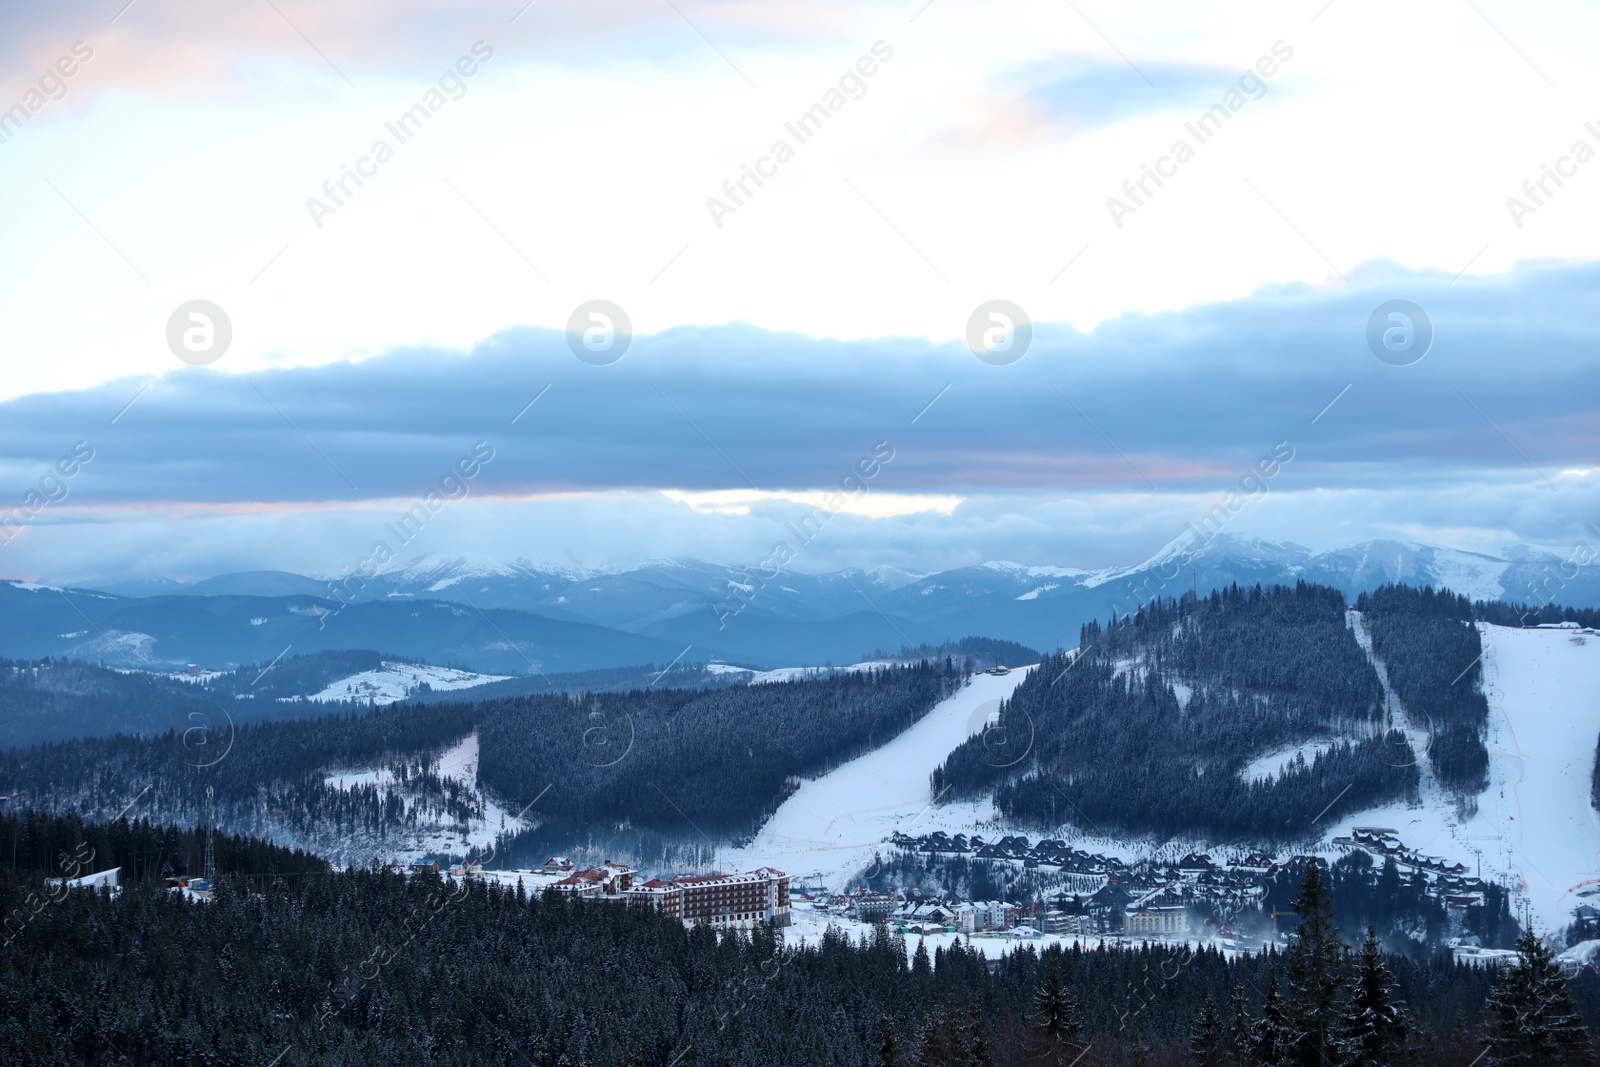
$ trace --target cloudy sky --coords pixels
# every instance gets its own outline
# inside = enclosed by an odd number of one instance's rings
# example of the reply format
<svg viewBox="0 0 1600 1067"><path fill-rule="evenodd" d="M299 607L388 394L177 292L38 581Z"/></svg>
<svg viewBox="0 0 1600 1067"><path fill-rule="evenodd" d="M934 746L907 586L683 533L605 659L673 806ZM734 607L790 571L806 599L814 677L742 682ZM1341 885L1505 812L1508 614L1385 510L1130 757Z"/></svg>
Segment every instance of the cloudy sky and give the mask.
<svg viewBox="0 0 1600 1067"><path fill-rule="evenodd" d="M1236 528L1317 546L1386 532L1484 550L1519 541L1563 548L1600 520L1596 494L1600 174L1600 16L1590 6L1455 0L1396 6L1362 0L1216 5L1013 0L791 5L670 0L349 3L100 1L0 8L0 495L0 574L74 581L268 568L334 573L477 447L493 454L429 527L419 551L611 567L676 554L743 563L763 556L777 529L866 456L892 454L803 561L805 569L889 563L925 570L997 558L1083 567L1133 562L1159 549L1275 448L1294 454ZM574 354L573 313L597 299L624 312L633 337L602 356ZM1005 349L974 355L996 299L1031 321Z"/></svg>

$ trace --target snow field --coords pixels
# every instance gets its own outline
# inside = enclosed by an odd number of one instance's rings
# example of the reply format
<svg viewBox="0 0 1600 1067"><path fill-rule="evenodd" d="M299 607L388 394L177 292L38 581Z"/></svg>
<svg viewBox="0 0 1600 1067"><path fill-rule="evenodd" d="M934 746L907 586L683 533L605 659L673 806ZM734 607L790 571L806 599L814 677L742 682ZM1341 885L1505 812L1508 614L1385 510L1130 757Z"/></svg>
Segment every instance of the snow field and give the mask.
<svg viewBox="0 0 1600 1067"><path fill-rule="evenodd" d="M435 666L394 662L384 662L379 670L363 672L335 681L321 691L303 698L312 702L360 701L381 704L404 701L425 683L436 691L465 689L505 679L509 676L493 676Z"/></svg>
<svg viewBox="0 0 1600 1067"><path fill-rule="evenodd" d="M1032 667L1023 667L1003 677L977 674L960 690L934 707L924 718L875 751L844 764L828 774L805 783L779 807L748 847L720 851L717 864L728 870L748 870L767 865L792 874L798 883L813 884L819 880L835 891L872 862L874 852L888 850L887 839L895 830L913 834L941 829L964 830L993 818L990 801L937 806L930 790L930 776L950 752L969 737L982 731Z"/></svg>

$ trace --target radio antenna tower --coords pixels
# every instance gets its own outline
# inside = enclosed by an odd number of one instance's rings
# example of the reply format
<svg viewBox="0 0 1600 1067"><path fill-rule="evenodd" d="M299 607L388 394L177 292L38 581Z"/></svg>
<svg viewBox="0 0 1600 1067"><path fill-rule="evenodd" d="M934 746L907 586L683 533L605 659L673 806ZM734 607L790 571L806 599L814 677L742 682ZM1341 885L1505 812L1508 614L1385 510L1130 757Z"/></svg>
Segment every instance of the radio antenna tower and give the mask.
<svg viewBox="0 0 1600 1067"><path fill-rule="evenodd" d="M214 787L209 785L206 788L206 830L204 864L204 876L208 884L213 883L215 878L213 841L214 833Z"/></svg>

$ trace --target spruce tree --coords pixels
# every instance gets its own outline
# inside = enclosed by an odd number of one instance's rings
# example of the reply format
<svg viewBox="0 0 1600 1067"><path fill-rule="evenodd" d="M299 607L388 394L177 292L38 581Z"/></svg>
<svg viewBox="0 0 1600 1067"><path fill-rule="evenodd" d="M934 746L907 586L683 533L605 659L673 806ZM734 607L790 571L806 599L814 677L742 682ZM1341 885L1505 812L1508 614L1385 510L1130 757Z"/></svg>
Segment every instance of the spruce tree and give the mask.
<svg viewBox="0 0 1600 1067"><path fill-rule="evenodd" d="M1338 1044L1338 1062L1344 1067L1387 1067L1404 1044L1410 1026L1405 1009L1394 1000L1395 980L1383 957L1374 928L1370 925L1358 958L1354 986L1344 1014Z"/></svg>
<svg viewBox="0 0 1600 1067"><path fill-rule="evenodd" d="M920 937L912 959L911 970L913 985L919 994L925 993L931 984L933 970L928 951L924 940Z"/></svg>
<svg viewBox="0 0 1600 1067"><path fill-rule="evenodd" d="M1298 1035L1287 1022L1287 1011L1281 992L1277 972L1275 968L1269 970L1268 990L1265 997L1262 1016L1253 1027L1251 1053L1253 1063L1263 1067L1287 1067L1298 1062L1296 1046Z"/></svg>
<svg viewBox="0 0 1600 1067"><path fill-rule="evenodd" d="M1214 997L1208 996L1192 1028L1190 1040L1190 1053L1198 1067L1220 1067L1224 1062L1224 1035L1222 1023Z"/></svg>
<svg viewBox="0 0 1600 1067"><path fill-rule="evenodd" d="M993 1061L985 1030L983 1017L976 1000L969 1003L967 1020L961 1034L961 1067L992 1067Z"/></svg>
<svg viewBox="0 0 1600 1067"><path fill-rule="evenodd" d="M1332 900L1322 877L1320 861L1313 857L1309 862L1294 909L1300 919L1285 955L1290 986L1286 1022L1300 1038L1296 1061L1307 1067L1324 1067L1332 1061L1341 1015L1340 994L1346 968L1343 947L1333 920Z"/></svg>
<svg viewBox="0 0 1600 1067"><path fill-rule="evenodd" d="M1528 1067L1577 1062L1589 1037L1552 952L1528 926L1515 944L1520 957L1517 965L1502 968L1488 1002L1489 1022L1486 1040L1486 1067Z"/></svg>
<svg viewBox="0 0 1600 1067"><path fill-rule="evenodd" d="M1235 985L1231 1005L1231 1018L1226 1039L1227 1062L1240 1066L1250 1063L1254 1044L1253 1038L1254 1028L1248 1009L1242 985Z"/></svg>
<svg viewBox="0 0 1600 1067"><path fill-rule="evenodd" d="M1051 1046L1071 1042L1082 1032L1083 1024L1076 997L1072 989L1063 983L1058 962L1053 961L1035 993L1033 1021L1047 1037Z"/></svg>
<svg viewBox="0 0 1600 1067"><path fill-rule="evenodd" d="M886 1009L880 1013L880 1024L881 1036L878 1052L878 1067L899 1067L902 1055L892 1016Z"/></svg>

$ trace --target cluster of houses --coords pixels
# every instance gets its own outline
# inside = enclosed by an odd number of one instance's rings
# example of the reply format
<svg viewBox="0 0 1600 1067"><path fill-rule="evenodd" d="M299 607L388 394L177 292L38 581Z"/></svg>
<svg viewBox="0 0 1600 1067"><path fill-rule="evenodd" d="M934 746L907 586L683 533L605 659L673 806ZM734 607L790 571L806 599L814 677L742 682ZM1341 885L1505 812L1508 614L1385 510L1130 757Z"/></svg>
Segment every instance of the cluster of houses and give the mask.
<svg viewBox="0 0 1600 1067"><path fill-rule="evenodd" d="M1175 860L1150 858L1135 863L1078 849L1061 840L1045 839L1035 842L1020 834L989 841L980 836L936 831L915 837L896 832L890 843L903 850L928 854L945 854L1016 863L1043 876L1038 880L1059 889L1058 906L1019 920L1045 933L1145 936L1180 936L1200 932L1202 923L1221 938L1237 937L1239 932L1229 919L1255 907L1265 895L1269 879L1279 866L1279 857L1262 851L1241 852L1221 859L1196 851ZM1457 917L1484 902L1485 882L1469 874L1464 865L1408 850L1392 828L1356 826L1348 836L1334 838L1331 843L1342 850L1365 849L1380 862L1392 859L1400 870L1427 875L1429 891ZM954 909L953 926L966 929L960 903L945 905ZM985 927L974 918L972 928L981 931Z"/></svg>
<svg viewBox="0 0 1600 1067"><path fill-rule="evenodd" d="M1124 906L1101 899L1099 894L1087 900L1060 896L1051 904L1036 901L1028 904L991 900L965 901L922 895L913 890L904 894L863 891L833 894L819 893L809 899L810 907L821 913L834 913L863 922L887 924L907 934L954 933L976 936L1034 937L1048 935L1084 937L1125 935L1143 937L1184 936L1194 927L1188 906L1161 902ZM1127 899L1113 894L1118 902Z"/></svg>
<svg viewBox="0 0 1600 1067"><path fill-rule="evenodd" d="M1133 865L1117 857L1082 851L1060 840L1045 839L1033 844L1023 835L1010 835L991 842L977 835L949 834L938 831L917 837L897 833L890 841L901 848L922 853L963 855L978 859L1010 861L1041 873L1060 890L1053 907L1035 906L1025 914L1027 923L1043 933L1079 935L1184 936L1199 930L1202 915L1234 915L1259 901L1265 892L1267 875L1276 867L1273 857L1254 852L1239 855L1219 864L1205 853L1191 853L1174 862L1143 861ZM1235 932L1229 924L1212 922L1213 930L1229 937Z"/></svg>
<svg viewBox="0 0 1600 1067"><path fill-rule="evenodd" d="M961 900L910 891L885 894L867 889L833 895L820 887L795 895L819 913L834 913L863 922L889 924L908 933L956 932L969 935L1182 938L1205 933L1228 941L1241 935L1232 919L1256 908L1280 862L1274 855L1257 851L1236 853L1219 861L1207 853L1192 852L1177 859L1145 859L1135 863L1075 848L1064 841L1009 835L990 841L980 836L936 831L916 837L896 832L890 843L905 851L1007 861L1038 872L1047 888L1045 896L1026 904L992 900ZM705 923L721 930L791 925L791 876L768 867L744 873L683 874L640 881L634 868L612 861L581 868L565 857L551 857L541 869L490 873L471 860L449 869L453 876L515 878L537 893L546 890L583 900L620 902L654 909L688 924ZM1429 889L1454 910L1482 904L1485 884L1468 875L1463 865L1415 853L1404 846L1393 829L1359 826L1331 843L1339 848L1365 850L1378 858L1429 876ZM410 865L410 869L441 869L434 863Z"/></svg>
<svg viewBox="0 0 1600 1067"><path fill-rule="evenodd" d="M1486 885L1481 879L1468 875L1464 864L1418 853L1406 847L1394 829L1379 827L1353 827L1349 836L1334 837L1331 844L1346 849L1362 849L1381 861L1392 858L1399 869L1422 872L1433 876L1431 886L1443 899L1448 908L1464 908L1482 904Z"/></svg>

